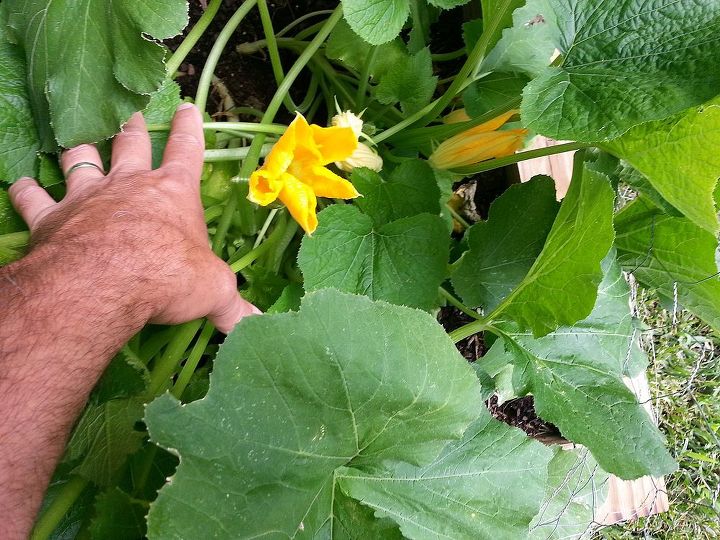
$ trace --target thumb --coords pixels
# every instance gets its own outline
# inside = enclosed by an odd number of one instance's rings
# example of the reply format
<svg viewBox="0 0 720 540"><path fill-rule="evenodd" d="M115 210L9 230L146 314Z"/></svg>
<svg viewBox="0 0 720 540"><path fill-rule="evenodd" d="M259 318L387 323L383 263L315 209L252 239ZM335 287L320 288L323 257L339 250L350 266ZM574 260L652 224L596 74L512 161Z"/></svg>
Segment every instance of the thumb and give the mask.
<svg viewBox="0 0 720 540"><path fill-rule="evenodd" d="M255 306L245 300L237 292L225 302L216 310L207 315L208 318L218 330L226 334L230 332L241 319L247 316L261 314L262 312Z"/></svg>

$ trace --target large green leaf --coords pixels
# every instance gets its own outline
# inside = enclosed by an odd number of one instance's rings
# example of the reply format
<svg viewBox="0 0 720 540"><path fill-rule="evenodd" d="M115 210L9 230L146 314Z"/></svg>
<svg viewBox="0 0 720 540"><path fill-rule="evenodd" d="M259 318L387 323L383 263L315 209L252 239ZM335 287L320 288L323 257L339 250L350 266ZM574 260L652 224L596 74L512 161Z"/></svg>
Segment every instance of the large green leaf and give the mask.
<svg viewBox="0 0 720 540"><path fill-rule="evenodd" d="M397 220L381 226L374 226L372 219L351 205L333 205L319 213L319 226L312 237L304 236L298 259L305 281L307 291L330 287L402 305L430 309L437 305L438 288L446 276L449 253L449 239L445 224L439 216L423 214Z"/></svg>
<svg viewBox="0 0 720 540"><path fill-rule="evenodd" d="M91 537L95 539L110 540L130 540L144 538L146 529L145 516L147 509L145 504L141 501L134 499L118 488L114 487L97 496L95 507L95 514L90 525Z"/></svg>
<svg viewBox="0 0 720 540"><path fill-rule="evenodd" d="M55 139L60 145L68 147L82 143L98 141L112 136L133 112L143 109L148 104L150 94L158 89L165 78L164 56L166 50L155 41L171 37L179 33L187 22L187 0L156 0L152 2L107 2L88 0L48 2L44 0L5 0L2 7L7 10L12 35L25 51L28 67L27 78L32 106L43 149L47 151L55 151Z"/></svg>
<svg viewBox="0 0 720 540"><path fill-rule="evenodd" d="M144 117L147 124L169 124L171 121L177 108L182 102L179 85L175 82L167 79L160 88L156 92L151 95L149 103L143 112ZM152 159L154 168L159 167L162 161L163 152L168 138L169 132L165 131L154 131L150 133L152 148Z"/></svg>
<svg viewBox="0 0 720 540"><path fill-rule="evenodd" d="M63 462L73 467L72 473L80 475L98 485L111 487L116 482L128 456L141 448L145 433L136 429L136 425L142 418L145 393L149 379L147 369L143 363L129 353L126 349L118 354L110 364L94 389L86 407L71 436Z"/></svg>
<svg viewBox="0 0 720 540"><path fill-rule="evenodd" d="M379 226L402 218L414 216L423 213L440 214L440 189L433 170L424 160L411 160L403 163L389 174L380 174L366 168L354 169L351 180L362 196L354 203Z"/></svg>
<svg viewBox="0 0 720 540"><path fill-rule="evenodd" d="M549 450L520 431L492 419L488 411L483 409L479 419L472 424L461 441L449 443L440 455L427 465L420 466L404 463L376 463L356 468L342 468L335 474L341 489L376 510L376 515L390 517L400 524L402 533L408 538L470 538L491 540L524 538L528 533L528 522L538 510L538 496L543 492L547 475L545 467L550 457ZM416 519L418 514L425 517L421 520Z"/></svg>
<svg viewBox="0 0 720 540"><path fill-rule="evenodd" d="M509 4L507 9L504 8L505 1L501 0L480 0L483 21L492 21L499 16L503 17L497 24L497 28L496 32L487 43L488 49L492 49L501 37L500 31L513 25L512 16L514 10L525 4L525 0L509 0Z"/></svg>
<svg viewBox="0 0 720 540"><path fill-rule="evenodd" d="M345 20L340 20L328 38L325 49L325 54L329 59L337 60L347 67L357 72L367 68L369 76L376 80L389 71L408 54L408 50L401 38L397 38L381 45L377 45L373 48L369 47L365 41L353 31ZM371 64L366 66L373 50L375 50Z"/></svg>
<svg viewBox="0 0 720 540"><path fill-rule="evenodd" d="M716 237L685 218L666 215L644 198L639 198L628 205L616 216L615 225L617 232L616 244L619 260L625 270L633 274L642 285L655 290L666 298L677 300L681 306L691 311L715 329L720 329L720 280L715 255L718 244Z"/></svg>
<svg viewBox="0 0 720 540"><path fill-rule="evenodd" d="M306 294L299 312L245 318L220 348L206 398L183 406L167 394L147 406L146 419L152 439L180 456L180 464L173 480L162 489L148 516L150 538L203 537L245 538L266 535L301 537L363 537L363 530L341 532L339 520L351 510L346 505L355 502L333 496L342 488L339 476L387 469L387 485L414 468L432 470L434 476L449 476L458 469L447 445L460 439L472 423L474 429L461 440L476 448L464 465L483 472L495 459L509 464L500 469L503 481L495 486L471 476L456 475L453 487L434 494L434 512L447 512L455 503L453 492L480 483L489 491L474 496L489 499L487 510L478 511L471 530L459 528L457 537L472 537L472 532L493 533L497 522L529 523L542 495L541 479L550 457L540 444L521 439L516 431L483 422L480 386L470 367L460 357L451 341L431 316L420 311L329 290ZM410 502L416 495L398 487L394 504L407 500L400 525L410 522L432 529L437 518ZM528 502L520 506L525 518L517 517L516 492L508 484L508 477L521 486L521 477L529 483L527 499L536 499L533 513ZM496 442L503 450L495 455L478 451ZM356 477L352 485L344 478L342 484L351 492L363 481Z"/></svg>
<svg viewBox="0 0 720 540"><path fill-rule="evenodd" d="M554 183L549 177L537 177L529 182L512 186L491 204L487 221L474 224L466 233L468 248L456 265L452 273L453 287L467 305L481 307L487 312L491 311L521 283L541 252L558 211Z"/></svg>
<svg viewBox="0 0 720 540"><path fill-rule="evenodd" d="M579 154L575 161L575 169L568 193L564 199L542 250L522 281L489 315L490 319L511 319L522 327L531 329L536 336L547 334L559 326L572 324L589 314L595 303L598 285L602 278L600 264L610 248L614 237L612 222L614 193L606 177L602 174L585 167ZM523 220L522 213L512 216L517 220ZM520 253L516 253L519 258L524 256Z"/></svg>
<svg viewBox="0 0 720 540"><path fill-rule="evenodd" d="M720 3L715 1L677 0L670 2L666 0L529 0L524 11L537 15L535 26L549 25L550 33L562 55L562 65L545 69L525 89L521 110L524 123L532 129L553 138L586 141L596 141L618 137L631 128L644 122L662 119L711 99L720 89L720 72L717 68L717 53L720 42ZM537 44L542 48L548 43L545 38Z"/></svg>
<svg viewBox="0 0 720 540"><path fill-rule="evenodd" d="M548 66L560 36L559 24L553 11L548 8L544 1L541 6L538 1L531 1L516 9L512 14L513 25L503 31L501 38L482 63L480 72L522 73L534 78L542 73Z"/></svg>
<svg viewBox="0 0 720 540"><path fill-rule="evenodd" d="M33 118L25 81L25 60L20 48L9 43L4 18L0 13L0 149L0 181L12 182L23 176L36 177L37 169L37 153L39 149L39 141Z"/></svg>
<svg viewBox="0 0 720 540"><path fill-rule="evenodd" d="M650 474L658 476L674 470L675 465L664 445L663 437L635 396L623 382L623 375L642 366L643 356L637 347L636 338L628 303L628 288L613 257L609 255L604 262L605 275L595 307L589 317L570 327L562 327L548 335L537 339L510 323L498 324L501 336L480 365L493 377L512 378L512 386L517 393L534 395L536 410L542 418L555 424L566 438L588 447L602 468L623 478L635 478Z"/></svg>
<svg viewBox="0 0 720 540"><path fill-rule="evenodd" d="M548 482L545 498L542 503L540 512L532 521L530 538L533 540L577 540L590 538L595 526L596 512L607 496L609 475L599 467L587 449L564 450L556 447L554 456L548 468Z"/></svg>
<svg viewBox="0 0 720 540"><path fill-rule="evenodd" d="M717 232L718 222L713 198L713 194L720 172L720 97L705 105L690 110L663 121L652 122L635 127L621 137L604 145L610 151L623 158L646 177L655 190L674 207L695 223L711 232Z"/></svg>
<svg viewBox="0 0 720 540"><path fill-rule="evenodd" d="M27 228L21 217L15 211L10 201L8 193L4 190L0 188L0 235L26 230Z"/></svg>
<svg viewBox="0 0 720 540"><path fill-rule="evenodd" d="M143 416L143 400L134 397L126 399L114 399L101 404L90 404L85 410L78 423L68 444L66 461L71 462L79 460L73 472L99 485L110 486L117 480L117 476L125 463L127 456L140 448L145 434L135 429L135 425Z"/></svg>
<svg viewBox="0 0 720 540"><path fill-rule="evenodd" d="M471 117L477 117L503 106L513 99L519 98L525 86L529 81L528 77L522 74L506 73L492 73L472 83L463 93L463 101L467 114Z"/></svg>
<svg viewBox="0 0 720 540"><path fill-rule="evenodd" d="M372 45L379 45L390 41L397 37L409 15L410 11L409 0L342 0L343 11L345 19L356 34Z"/></svg>
<svg viewBox="0 0 720 540"><path fill-rule="evenodd" d="M398 37L385 43L371 47L349 27L345 21L341 21L334 29L329 38L325 51L327 57L338 61L352 70L359 72L366 70L373 81L378 83L373 90L376 99L384 104L400 103L405 112L413 112L427 104L431 98L437 84L437 77L433 76L433 69L429 50L423 46L411 54L403 41Z"/></svg>
<svg viewBox="0 0 720 540"><path fill-rule="evenodd" d="M433 75L433 70L430 52L428 48L424 48L412 55L404 55L382 78L375 90L375 97L380 103L389 104L399 102L403 111L407 114L414 113L430 102L437 84L438 77Z"/></svg>

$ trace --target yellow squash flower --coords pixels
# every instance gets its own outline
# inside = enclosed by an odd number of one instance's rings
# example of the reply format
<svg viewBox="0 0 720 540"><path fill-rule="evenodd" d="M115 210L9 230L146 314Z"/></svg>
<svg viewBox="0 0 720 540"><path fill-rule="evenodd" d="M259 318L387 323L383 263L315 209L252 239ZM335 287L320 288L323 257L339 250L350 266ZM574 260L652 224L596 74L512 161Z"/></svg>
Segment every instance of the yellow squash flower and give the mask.
<svg viewBox="0 0 720 540"><path fill-rule="evenodd" d="M448 114L443 118L443 123L448 124L463 122L471 120L464 108L460 108L455 110Z"/></svg>
<svg viewBox="0 0 720 540"><path fill-rule="evenodd" d="M359 196L353 184L324 167L329 163L345 160L354 152L358 144L357 137L350 127L331 127L325 128L315 125L309 125L304 117L299 113L285 132L274 145L261 168L251 173L248 199L264 207L278 199L286 206L293 217L307 233L312 233L317 227L316 209L318 196L347 199Z"/></svg>
<svg viewBox="0 0 720 540"><path fill-rule="evenodd" d="M524 129L513 129L497 131L507 120L519 111L512 110L489 121L469 129L454 136L441 143L433 152L429 158L430 165L438 169L448 169L475 164L486 160L510 155L516 152L523 144L523 140L528 131Z"/></svg>

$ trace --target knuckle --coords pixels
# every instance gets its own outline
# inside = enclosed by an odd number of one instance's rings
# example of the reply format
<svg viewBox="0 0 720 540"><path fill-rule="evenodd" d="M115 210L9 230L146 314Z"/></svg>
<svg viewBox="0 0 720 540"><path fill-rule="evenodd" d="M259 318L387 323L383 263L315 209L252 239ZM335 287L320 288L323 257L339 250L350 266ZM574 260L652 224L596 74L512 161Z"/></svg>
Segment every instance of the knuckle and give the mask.
<svg viewBox="0 0 720 540"><path fill-rule="evenodd" d="M237 293L237 278L227 264L221 261L222 263L222 267L218 281L219 290L223 297L228 298L234 297Z"/></svg>
<svg viewBox="0 0 720 540"><path fill-rule="evenodd" d="M168 145L176 145L187 146L204 149L204 142L194 135L193 134L181 132L179 133L176 132L169 135L168 141Z"/></svg>
<svg viewBox="0 0 720 540"><path fill-rule="evenodd" d="M28 206L31 202L37 190L40 189L33 180L20 180L11 186L9 192L12 198L14 205L19 208Z"/></svg>
<svg viewBox="0 0 720 540"><path fill-rule="evenodd" d="M83 154L87 154L94 151L94 146L87 144L84 144L65 150L62 154L63 161L64 160L70 159Z"/></svg>
<svg viewBox="0 0 720 540"><path fill-rule="evenodd" d="M117 137L127 140L137 140L144 139L148 137L148 133L145 131L133 126L125 128Z"/></svg>

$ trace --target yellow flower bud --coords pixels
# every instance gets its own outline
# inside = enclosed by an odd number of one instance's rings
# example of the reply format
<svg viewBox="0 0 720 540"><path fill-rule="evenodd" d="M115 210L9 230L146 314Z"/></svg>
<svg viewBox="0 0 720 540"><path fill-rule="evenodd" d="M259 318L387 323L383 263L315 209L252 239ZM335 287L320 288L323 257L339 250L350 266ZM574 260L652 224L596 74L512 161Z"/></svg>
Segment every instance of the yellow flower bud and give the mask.
<svg viewBox="0 0 720 540"><path fill-rule="evenodd" d="M353 112L349 111L341 112L332 118L331 122L332 126L339 127L347 127L351 128L356 137L359 138L362 132L363 122L360 117L362 114L356 116Z"/></svg>
<svg viewBox="0 0 720 540"><path fill-rule="evenodd" d="M497 131L508 119L518 112L512 110L489 121L462 132L448 139L439 145L429 157L430 164L437 169L449 169L476 164L486 160L510 155L516 152L522 146L527 130L523 129L513 129Z"/></svg>
<svg viewBox="0 0 720 540"><path fill-rule="evenodd" d="M354 168L363 167L371 169L378 172L382 169L383 163L382 158L364 143L359 143L356 149L350 157L343 161L335 162L335 165L341 170L347 172L351 172Z"/></svg>
<svg viewBox="0 0 720 540"><path fill-rule="evenodd" d="M443 118L443 123L450 124L462 122L471 120L466 111L464 107L460 109L456 109L447 115Z"/></svg>

